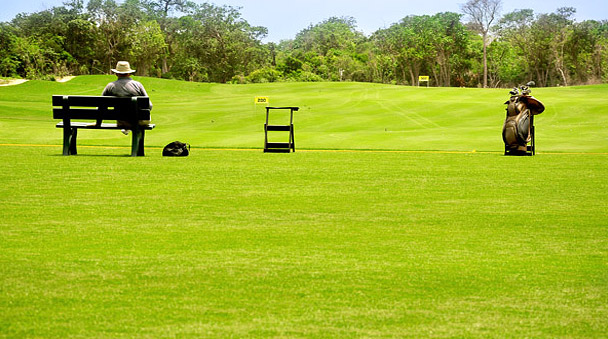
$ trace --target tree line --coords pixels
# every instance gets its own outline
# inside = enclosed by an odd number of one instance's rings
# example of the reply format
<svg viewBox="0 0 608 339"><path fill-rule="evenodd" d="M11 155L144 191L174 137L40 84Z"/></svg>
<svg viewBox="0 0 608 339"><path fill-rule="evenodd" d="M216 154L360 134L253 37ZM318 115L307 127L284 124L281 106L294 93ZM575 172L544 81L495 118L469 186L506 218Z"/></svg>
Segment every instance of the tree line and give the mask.
<svg viewBox="0 0 608 339"><path fill-rule="evenodd" d="M548 14L536 14L530 9L517 10L486 22L487 28L471 14L444 12L433 15L411 15L368 36L357 30L356 20L351 17L333 17L303 29L294 38L276 43L263 43L268 28L250 25L242 16L239 8L208 3L198 4L184 0L129 0L119 3L114 0L69 0L61 6L30 14L19 14L9 22L0 23L0 76L45 79L68 75L105 74L120 60L129 60L139 75L201 82L250 83L285 81L353 81L417 85L419 75L429 76L431 86L502 87L514 86L533 80L540 86L564 86L608 82L608 21L574 21L575 8L565 7ZM472 14L464 6L463 13Z"/></svg>

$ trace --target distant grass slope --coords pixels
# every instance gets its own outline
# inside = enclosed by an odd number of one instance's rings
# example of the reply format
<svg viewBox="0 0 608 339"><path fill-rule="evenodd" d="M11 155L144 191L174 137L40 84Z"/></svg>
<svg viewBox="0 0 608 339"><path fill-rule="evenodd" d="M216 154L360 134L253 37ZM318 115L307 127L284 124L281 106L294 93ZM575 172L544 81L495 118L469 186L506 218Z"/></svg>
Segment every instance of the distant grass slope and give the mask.
<svg viewBox="0 0 608 339"><path fill-rule="evenodd" d="M137 77L145 85L154 104L153 119L158 127L147 135L147 145L161 146L175 140L187 141L196 147L223 148L262 148L265 108L254 105L254 96L270 96L271 106L298 106L302 108L295 116L296 146L305 149L387 149L391 150L502 151L501 131L508 91L503 89L421 88L362 83L285 83L242 85L209 84ZM538 151L559 152L608 152L608 85L582 87L533 89L533 95L545 103L547 110L536 119ZM113 76L82 76L65 83L32 81L16 86L0 87L0 143L60 144L61 134L55 127L51 115L50 95L55 94L82 95L98 95ZM130 142L117 132L83 131L80 136L80 145L124 145ZM286 137L278 132L270 137L280 142Z"/></svg>

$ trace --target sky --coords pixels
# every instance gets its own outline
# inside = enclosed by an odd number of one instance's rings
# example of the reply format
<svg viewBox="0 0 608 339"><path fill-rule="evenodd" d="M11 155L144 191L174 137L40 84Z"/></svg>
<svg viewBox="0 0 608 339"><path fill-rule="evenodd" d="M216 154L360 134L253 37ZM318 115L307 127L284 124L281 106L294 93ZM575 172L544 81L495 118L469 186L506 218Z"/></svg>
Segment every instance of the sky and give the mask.
<svg viewBox="0 0 608 339"><path fill-rule="evenodd" d="M263 42L278 42L284 39L293 39L297 33L306 28L334 16L340 17L345 16L354 17L357 23L358 30L368 35L379 29L388 27L392 24L409 15L431 15L441 12L452 12L461 13L460 7L468 0L315 0L208 0L208 2L218 5L227 5L241 8L240 12L245 20L254 26L265 26L268 30L268 35ZM552 13L561 7L573 7L577 9L575 17L577 21L592 20L608 20L608 0L503 0L501 14L505 14L517 9L533 9L535 13ZM0 0L0 22L9 21L19 13L31 13L49 9L56 6L61 6L65 0ZM193 0L200 3L205 0Z"/></svg>

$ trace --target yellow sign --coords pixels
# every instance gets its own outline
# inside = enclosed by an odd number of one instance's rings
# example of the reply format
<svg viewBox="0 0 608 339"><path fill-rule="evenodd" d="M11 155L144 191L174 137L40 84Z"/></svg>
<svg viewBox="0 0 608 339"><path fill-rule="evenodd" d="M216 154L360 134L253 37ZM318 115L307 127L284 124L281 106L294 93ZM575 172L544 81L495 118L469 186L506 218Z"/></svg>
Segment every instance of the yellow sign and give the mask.
<svg viewBox="0 0 608 339"><path fill-rule="evenodd" d="M419 81L427 81L428 83L429 79L429 76L419 76Z"/></svg>
<svg viewBox="0 0 608 339"><path fill-rule="evenodd" d="M255 104L263 104L267 105L271 102L269 102L269 97L265 96L257 96L259 97L255 97Z"/></svg>

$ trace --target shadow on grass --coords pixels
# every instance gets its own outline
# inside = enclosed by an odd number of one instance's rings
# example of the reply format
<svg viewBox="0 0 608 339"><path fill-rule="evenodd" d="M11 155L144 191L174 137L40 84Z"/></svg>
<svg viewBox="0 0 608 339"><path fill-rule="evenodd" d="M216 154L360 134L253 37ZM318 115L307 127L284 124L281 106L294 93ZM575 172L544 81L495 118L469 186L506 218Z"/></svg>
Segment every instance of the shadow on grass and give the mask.
<svg viewBox="0 0 608 339"><path fill-rule="evenodd" d="M51 154L47 156L54 157L64 157L68 158L81 157L106 157L127 158L131 158L132 156L129 154L80 154L64 156L63 154ZM138 156L140 157L132 157L134 158L145 158L145 156Z"/></svg>

